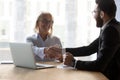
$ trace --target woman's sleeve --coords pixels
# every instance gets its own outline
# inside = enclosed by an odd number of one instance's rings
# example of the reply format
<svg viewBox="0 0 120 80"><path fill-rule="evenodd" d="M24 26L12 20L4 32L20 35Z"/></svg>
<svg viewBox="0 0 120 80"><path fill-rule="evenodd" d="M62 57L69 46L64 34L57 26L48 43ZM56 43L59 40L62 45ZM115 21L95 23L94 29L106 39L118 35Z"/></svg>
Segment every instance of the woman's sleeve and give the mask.
<svg viewBox="0 0 120 80"><path fill-rule="evenodd" d="M33 52L36 53L34 54L38 56L43 60L45 56L44 52L44 48L46 47L39 47L33 46Z"/></svg>
<svg viewBox="0 0 120 80"><path fill-rule="evenodd" d="M29 42L33 44L33 48L32 46L34 54L38 56L39 57L41 57L39 58L43 60L45 56L44 52L44 48L46 47L39 47L35 46L35 45L32 38L31 37L27 37L29 38L26 38L26 42Z"/></svg>

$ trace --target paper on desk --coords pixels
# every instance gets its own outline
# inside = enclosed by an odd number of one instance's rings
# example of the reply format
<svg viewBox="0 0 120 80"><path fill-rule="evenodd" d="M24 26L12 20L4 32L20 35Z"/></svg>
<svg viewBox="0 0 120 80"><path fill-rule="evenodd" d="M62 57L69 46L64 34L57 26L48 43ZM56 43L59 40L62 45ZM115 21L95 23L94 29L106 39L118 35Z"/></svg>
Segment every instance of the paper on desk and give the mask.
<svg viewBox="0 0 120 80"><path fill-rule="evenodd" d="M7 60L3 61L0 61L0 64L13 64L13 61L11 60Z"/></svg>
<svg viewBox="0 0 120 80"><path fill-rule="evenodd" d="M75 68L62 64L61 64L57 66L57 68L64 69L73 69Z"/></svg>

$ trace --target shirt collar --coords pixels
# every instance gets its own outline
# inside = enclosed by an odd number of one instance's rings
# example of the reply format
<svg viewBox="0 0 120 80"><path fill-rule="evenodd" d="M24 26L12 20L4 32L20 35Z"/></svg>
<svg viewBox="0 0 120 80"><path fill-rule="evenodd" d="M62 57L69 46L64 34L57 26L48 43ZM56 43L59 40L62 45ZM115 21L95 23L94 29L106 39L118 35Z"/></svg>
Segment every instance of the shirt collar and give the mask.
<svg viewBox="0 0 120 80"><path fill-rule="evenodd" d="M37 37L43 41L42 37L40 36L42 35L37 34ZM45 41L49 39L51 37L49 36L48 35Z"/></svg>
<svg viewBox="0 0 120 80"><path fill-rule="evenodd" d="M102 27L101 30L104 30L106 26L112 19L108 20Z"/></svg>

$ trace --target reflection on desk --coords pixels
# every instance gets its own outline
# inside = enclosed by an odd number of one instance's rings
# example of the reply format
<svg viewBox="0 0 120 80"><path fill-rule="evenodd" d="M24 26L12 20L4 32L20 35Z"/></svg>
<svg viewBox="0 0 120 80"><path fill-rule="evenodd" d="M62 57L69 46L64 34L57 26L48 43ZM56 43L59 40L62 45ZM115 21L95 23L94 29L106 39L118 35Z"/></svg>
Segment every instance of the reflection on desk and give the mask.
<svg viewBox="0 0 120 80"><path fill-rule="evenodd" d="M104 75L98 72L94 72L84 71L72 69L64 69L54 68L40 69L36 70L24 68L16 67L12 64L0 64L0 80L108 80Z"/></svg>

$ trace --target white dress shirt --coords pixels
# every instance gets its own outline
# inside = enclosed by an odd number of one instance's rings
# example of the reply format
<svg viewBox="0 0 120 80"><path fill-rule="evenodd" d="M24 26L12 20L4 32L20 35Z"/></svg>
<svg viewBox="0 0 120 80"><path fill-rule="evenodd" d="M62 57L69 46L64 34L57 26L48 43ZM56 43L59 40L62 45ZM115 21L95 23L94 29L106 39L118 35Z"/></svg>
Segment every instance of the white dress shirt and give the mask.
<svg viewBox="0 0 120 80"><path fill-rule="evenodd" d="M60 45L61 48L62 46L59 38L54 36L47 36L47 38L44 42L43 40L39 34L36 34L32 36L27 38L27 42L32 42L33 46L33 52L35 53L35 57L37 61L41 60L45 60L44 48L47 47L49 47L57 44Z"/></svg>

